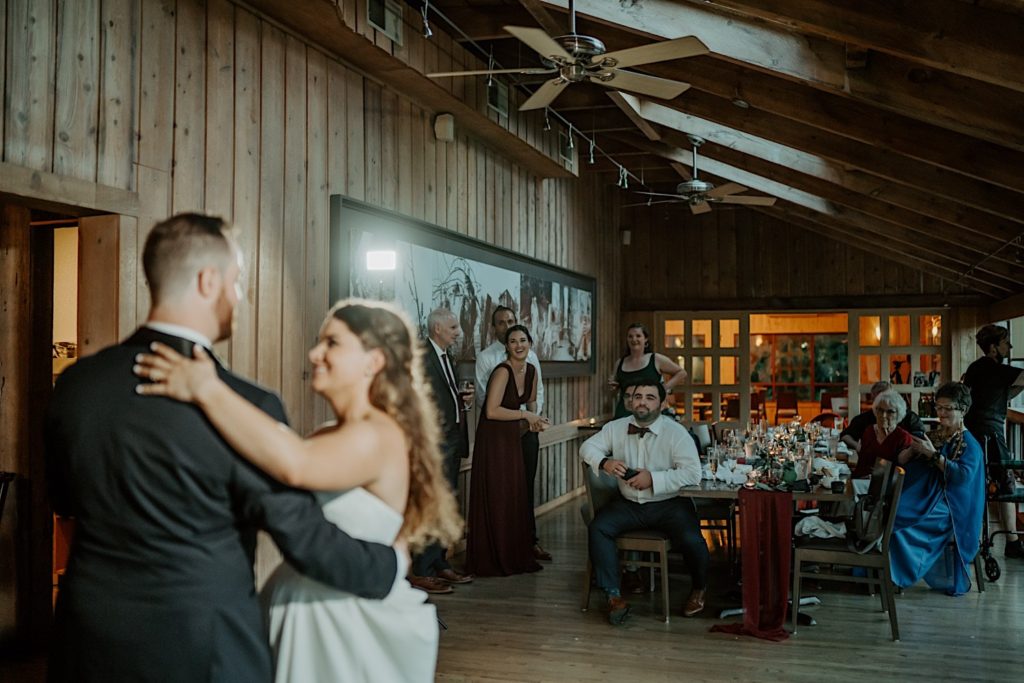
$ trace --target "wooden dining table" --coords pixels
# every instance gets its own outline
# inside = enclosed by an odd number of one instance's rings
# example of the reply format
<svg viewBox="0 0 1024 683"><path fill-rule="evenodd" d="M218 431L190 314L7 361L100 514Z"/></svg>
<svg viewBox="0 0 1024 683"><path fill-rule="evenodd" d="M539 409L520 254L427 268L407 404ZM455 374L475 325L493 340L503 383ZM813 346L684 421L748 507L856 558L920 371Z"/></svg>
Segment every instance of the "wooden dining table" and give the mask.
<svg viewBox="0 0 1024 683"><path fill-rule="evenodd" d="M682 487L679 491L679 496L694 498L725 499L738 499L739 492L744 486L729 484L719 481L703 480L699 485ZM834 492L829 488L818 485L805 492L792 491L788 492L794 501L816 500L821 501L835 501L850 500L854 497L852 480L846 479L843 492Z"/></svg>

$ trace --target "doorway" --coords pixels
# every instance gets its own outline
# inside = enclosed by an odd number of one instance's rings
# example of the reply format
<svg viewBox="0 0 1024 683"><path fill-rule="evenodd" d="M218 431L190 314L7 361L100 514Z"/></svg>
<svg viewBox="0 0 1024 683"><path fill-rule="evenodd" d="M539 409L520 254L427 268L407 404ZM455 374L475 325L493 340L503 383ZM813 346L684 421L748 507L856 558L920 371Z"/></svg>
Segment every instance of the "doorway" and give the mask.
<svg viewBox="0 0 1024 683"><path fill-rule="evenodd" d="M118 340L119 248L119 215L81 216L49 206L44 208L0 198L0 421L0 470L15 475L0 521L0 649L22 651L26 645L44 643L51 621L57 571L65 565L70 541L67 522L53 520L47 496L44 435L46 410L56 377L78 359Z"/></svg>

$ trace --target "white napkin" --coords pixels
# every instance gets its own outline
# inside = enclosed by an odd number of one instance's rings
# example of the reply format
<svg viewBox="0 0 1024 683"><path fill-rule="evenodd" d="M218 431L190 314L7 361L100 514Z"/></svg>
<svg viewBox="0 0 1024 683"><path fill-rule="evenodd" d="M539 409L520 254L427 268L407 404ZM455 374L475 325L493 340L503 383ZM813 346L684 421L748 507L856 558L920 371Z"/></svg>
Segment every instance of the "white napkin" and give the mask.
<svg viewBox="0 0 1024 683"><path fill-rule="evenodd" d="M816 538L845 538L846 534L846 529L845 522L840 522L834 523L824 520L817 516L808 516L797 523L794 528L794 535L801 536L808 536Z"/></svg>
<svg viewBox="0 0 1024 683"><path fill-rule="evenodd" d="M746 482L746 475L753 469L752 465L746 464L739 464L733 459L728 459L720 463L715 479L732 484L742 484Z"/></svg>
<svg viewBox="0 0 1024 683"><path fill-rule="evenodd" d="M827 477L826 468L830 471L833 478L838 477L844 474L849 475L850 471L848 464L824 458L816 457L813 462L813 471L821 473Z"/></svg>

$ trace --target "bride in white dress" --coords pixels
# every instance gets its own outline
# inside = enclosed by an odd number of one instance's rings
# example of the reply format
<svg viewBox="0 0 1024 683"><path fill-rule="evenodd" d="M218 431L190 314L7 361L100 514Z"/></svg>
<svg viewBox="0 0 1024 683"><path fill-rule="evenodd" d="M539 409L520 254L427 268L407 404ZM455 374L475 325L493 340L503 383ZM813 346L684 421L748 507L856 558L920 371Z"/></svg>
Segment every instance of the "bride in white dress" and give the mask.
<svg viewBox="0 0 1024 683"><path fill-rule="evenodd" d="M404 315L384 303L349 300L334 306L324 322L317 345L310 352L313 389L330 403L337 420L305 440L254 407L218 379L213 363L198 346L194 361L158 344L153 354L141 356L136 373L153 381L142 385L141 392L196 403L235 450L266 472L288 485L317 490L326 518L354 537L385 544L406 542L414 551L435 540L450 544L462 531L453 495L443 477L438 442L438 422L424 382L419 347ZM359 598L305 577L285 563L269 579L262 592L278 681L433 681L436 661L438 632L435 609L405 581L381 601Z"/></svg>

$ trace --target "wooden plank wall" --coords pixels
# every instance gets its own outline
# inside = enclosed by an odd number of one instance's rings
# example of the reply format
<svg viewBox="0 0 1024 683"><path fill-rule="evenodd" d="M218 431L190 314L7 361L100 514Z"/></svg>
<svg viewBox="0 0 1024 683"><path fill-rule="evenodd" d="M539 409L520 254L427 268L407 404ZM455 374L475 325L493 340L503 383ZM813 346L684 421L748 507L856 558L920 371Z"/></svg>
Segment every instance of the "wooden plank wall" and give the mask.
<svg viewBox="0 0 1024 683"><path fill-rule="evenodd" d="M463 133L448 145L434 140L433 113L346 66L343 61L228 0L0 0L3 42L2 162L139 193L140 210L119 222L120 330L123 335L147 314L149 302L141 270L141 251L148 228L171 212L197 210L220 214L235 223L249 269L234 338L219 351L236 370L282 392L295 428L307 431L326 417L325 406L310 391L305 354L328 306L328 206L331 193L345 194L556 265L600 278L596 333L599 370L611 366L612 339L618 337L619 286L616 211L597 179L539 179ZM466 51L435 27L435 40L425 41L409 22L405 46L395 46L365 25L365 14L348 1L341 8L345 21L382 47L423 69L472 63ZM554 423L603 413L603 379L550 379L546 411ZM574 448L555 446L538 502L559 496L574 484L568 474ZM502 118L495 121L546 149L557 150L557 131L543 132L537 116ZM456 79L443 85L486 112L486 91L474 81Z"/></svg>
<svg viewBox="0 0 1024 683"><path fill-rule="evenodd" d="M632 270L624 285L624 301L669 299L675 297L706 299L708 308L714 308L716 299L783 298L843 296L864 296L865 306L871 306L872 295L958 294L965 291L961 286L940 276L863 251L785 223L773 217L746 209L720 209L696 217L676 208L638 206L623 214L622 229L632 229L632 245L622 248L623 262L649 266Z"/></svg>

